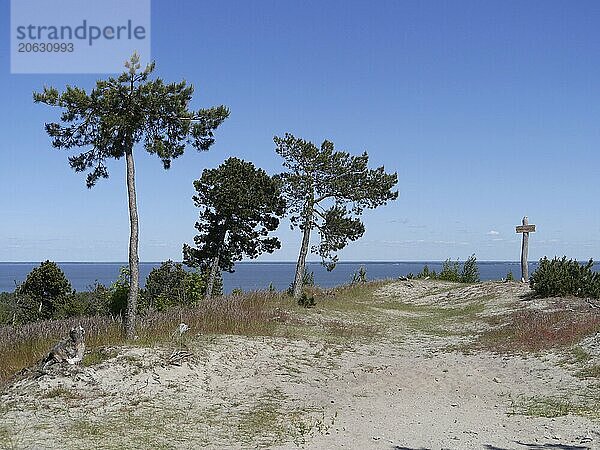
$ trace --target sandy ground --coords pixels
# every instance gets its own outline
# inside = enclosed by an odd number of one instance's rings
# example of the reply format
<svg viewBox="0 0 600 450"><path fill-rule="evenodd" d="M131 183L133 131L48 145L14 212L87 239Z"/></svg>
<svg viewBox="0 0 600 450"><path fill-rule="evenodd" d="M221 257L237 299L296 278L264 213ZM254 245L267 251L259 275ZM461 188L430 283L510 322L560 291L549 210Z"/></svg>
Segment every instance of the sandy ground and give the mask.
<svg viewBox="0 0 600 450"><path fill-rule="evenodd" d="M172 349L119 348L110 359L91 367L73 367L35 379L26 378L9 387L0 397L0 448L190 448L439 449L600 449L600 420L576 415L548 418L524 415L528 407L546 399L576 400L600 393L596 382L577 378L573 367L564 363L565 355L556 353L522 356L503 356L482 352L464 353L450 349L470 340L485 325L481 318L519 308L543 308L544 303L521 300L528 288L517 283L491 283L462 287L450 284L415 281L401 281L379 288L365 310L333 313L335 320L354 320L387 326L377 338L323 339L307 336L281 337L205 336L189 337L187 344L193 355L179 367L165 363ZM467 317L435 315L433 308L453 308L483 305ZM600 362L598 341L590 339L582 346ZM323 320L324 311L311 311L311 320Z"/></svg>

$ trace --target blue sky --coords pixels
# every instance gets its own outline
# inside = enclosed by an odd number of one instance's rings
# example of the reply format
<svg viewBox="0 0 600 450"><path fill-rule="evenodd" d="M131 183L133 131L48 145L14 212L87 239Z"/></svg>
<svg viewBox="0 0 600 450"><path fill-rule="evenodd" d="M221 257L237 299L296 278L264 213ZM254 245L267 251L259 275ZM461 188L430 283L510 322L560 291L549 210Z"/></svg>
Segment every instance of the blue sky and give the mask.
<svg viewBox="0 0 600 450"><path fill-rule="evenodd" d="M526 213L539 230L530 238L530 259L564 254L581 259L600 257L600 211L598 204L600 161L600 3L591 1L301 1L152 1L152 56L157 62L157 75L169 81L187 80L196 87L193 108L224 104L231 108L231 116L218 131L216 144L206 154L190 149L165 172L159 160L139 149L136 154L137 184L141 225L140 260L181 259L181 244L192 241L197 213L192 203L193 182L205 167L213 167L233 155L252 161L272 173L282 170L271 138L287 132L318 142L328 138L340 148L356 153L368 150L372 163L398 172L400 197L393 204L364 214L366 234L339 254L342 260L434 260L467 257L474 252L480 260L518 260L521 240L513 229ZM32 103L31 93L46 84L61 88L70 83L90 89L99 75L11 75L9 55L9 3L4 0L1 7L0 75L2 139L0 157L0 261L126 261L128 232L124 160L110 163L110 177L88 191L83 175L74 173L67 164L68 152L52 149L42 125L57 118L57 111ZM301 237L284 223L278 232L284 248L261 260L295 260Z"/></svg>

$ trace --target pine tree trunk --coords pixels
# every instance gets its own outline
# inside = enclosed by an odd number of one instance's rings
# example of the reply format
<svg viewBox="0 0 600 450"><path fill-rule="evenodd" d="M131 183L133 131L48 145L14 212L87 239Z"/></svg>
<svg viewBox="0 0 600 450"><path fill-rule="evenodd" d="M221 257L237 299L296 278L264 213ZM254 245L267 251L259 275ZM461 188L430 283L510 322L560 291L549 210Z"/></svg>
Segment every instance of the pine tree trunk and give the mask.
<svg viewBox="0 0 600 450"><path fill-rule="evenodd" d="M209 276L207 287L205 295L205 299L209 300L212 296L213 289L217 274L219 265L219 253L214 258L212 262L211 269Z"/></svg>
<svg viewBox="0 0 600 450"><path fill-rule="evenodd" d="M135 335L137 301L139 286L139 262L138 253L139 229L135 185L135 170L132 149L129 149L126 153L127 183L128 195L128 201L130 221L129 258L130 282L125 321L125 329L127 339L133 339Z"/></svg>
<svg viewBox="0 0 600 450"><path fill-rule="evenodd" d="M306 257L308 252L310 241L310 236L312 225L312 213L313 215L312 205L306 207L303 229L303 237L300 251L297 263L293 287L293 298L299 298L302 292L303 282L305 270Z"/></svg>

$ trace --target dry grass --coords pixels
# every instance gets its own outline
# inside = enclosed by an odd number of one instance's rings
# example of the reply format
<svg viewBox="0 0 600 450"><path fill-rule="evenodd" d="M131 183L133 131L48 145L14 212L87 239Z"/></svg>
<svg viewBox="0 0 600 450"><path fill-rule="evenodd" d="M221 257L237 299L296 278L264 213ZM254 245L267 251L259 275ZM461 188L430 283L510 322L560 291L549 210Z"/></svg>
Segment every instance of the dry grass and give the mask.
<svg viewBox="0 0 600 450"><path fill-rule="evenodd" d="M282 298L281 294L266 292L254 292L239 296L221 297L206 301L195 307L175 308L166 311L140 315L138 323L138 337L132 344L137 345L153 345L171 341L179 323L184 322L190 327L189 334L211 334L270 335L274 333L278 322L285 321L288 313L278 307L281 303ZM47 353L54 343L68 335L70 328L81 324L86 332L86 347L93 352L103 346L117 346L125 343L120 319L108 317L82 317L73 319L35 322L21 326L0 326L0 385L5 383L21 369L33 366Z"/></svg>
<svg viewBox="0 0 600 450"><path fill-rule="evenodd" d="M258 291L231 296L220 297L205 301L194 307L173 308L166 311L141 314L138 319L136 340L127 344L140 346L149 346L172 342L175 330L182 321L190 327L187 335L208 334L227 334L257 336L275 336L295 324L301 328L312 329L316 323L300 319L307 315L307 311L298 312L296 302L282 292ZM70 328L81 324L85 330L87 351L84 360L84 365L94 365L108 358L101 349L119 346L127 343L123 336L121 319L98 316L36 322L20 326L0 326L0 359L4 362L0 367L0 385L4 384L22 369L35 365L57 341L67 336ZM372 297L372 292L389 281L377 281L343 286L332 289L311 288L309 293L317 297L319 305L330 311L341 311L364 308L362 302ZM326 335L347 339L363 336L371 336L377 333L376 327L344 320L326 320L322 327ZM294 337L304 337L309 330L294 333Z"/></svg>
<svg viewBox="0 0 600 450"><path fill-rule="evenodd" d="M481 335L475 346L502 353L519 352L535 352L560 347L567 347L575 345L586 337L600 332L600 315L590 310L561 310L555 311L530 310L515 312L507 316L503 316L492 319L492 323L495 327ZM503 321L504 325L497 326Z"/></svg>

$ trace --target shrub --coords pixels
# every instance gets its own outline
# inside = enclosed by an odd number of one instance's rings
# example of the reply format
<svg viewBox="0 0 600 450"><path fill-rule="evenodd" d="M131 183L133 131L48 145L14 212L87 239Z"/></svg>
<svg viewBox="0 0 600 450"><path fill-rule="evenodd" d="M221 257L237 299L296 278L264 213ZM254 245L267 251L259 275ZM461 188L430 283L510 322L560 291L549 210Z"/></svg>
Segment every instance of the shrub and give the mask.
<svg viewBox="0 0 600 450"><path fill-rule="evenodd" d="M422 270L419 274L417 274L416 278L423 279L428 279L426 278L435 279L439 278L435 270L430 270L427 264L425 264Z"/></svg>
<svg viewBox="0 0 600 450"><path fill-rule="evenodd" d="M506 276L505 279L506 282L514 281L515 280L512 271L509 271Z"/></svg>
<svg viewBox="0 0 600 450"><path fill-rule="evenodd" d="M109 313L109 304L111 292L109 288L96 281L95 283L89 286L87 291L77 292L73 295L72 309L65 317L72 317L78 315L90 316L105 315Z"/></svg>
<svg viewBox="0 0 600 450"><path fill-rule="evenodd" d="M537 270L533 273L530 279L530 287L537 295L542 297L559 296L568 296L570 295L582 297L600 298L600 274L592 270L593 264L593 260L590 259L586 264L581 264L575 260L567 260L565 255L561 259L554 257L551 261L546 257L542 258L539 263Z"/></svg>
<svg viewBox="0 0 600 450"><path fill-rule="evenodd" d="M123 315L126 308L130 285L129 277L130 275L129 268L125 266L121 267L119 277L111 286L109 295L108 306L109 313L116 316Z"/></svg>
<svg viewBox="0 0 600 450"><path fill-rule="evenodd" d="M307 271L306 270L303 276L303 286L313 286L315 285L314 278L314 272L312 271L309 272Z"/></svg>
<svg viewBox="0 0 600 450"><path fill-rule="evenodd" d="M12 324L16 322L18 310L17 309L16 297L14 293L4 292L0 292L0 324Z"/></svg>
<svg viewBox="0 0 600 450"><path fill-rule="evenodd" d="M145 287L141 292L141 296L140 309L149 309L159 311L165 310L170 307L196 304L201 301L205 294L207 285L208 273L208 269L198 272L189 272L184 269L182 264L169 260L164 262L157 268L152 269L147 278ZM213 295L222 295L222 278L219 273L215 281L213 288Z"/></svg>
<svg viewBox="0 0 600 450"><path fill-rule="evenodd" d="M164 262L157 268L153 268L146 279L145 287L140 294L140 309L149 309L162 310L167 307L186 303L186 295L184 281L186 277L186 272L183 268L182 264L169 260Z"/></svg>
<svg viewBox="0 0 600 450"><path fill-rule="evenodd" d="M360 266L359 270L353 274L351 284L366 283L367 281L367 274L366 269L364 266Z"/></svg>
<svg viewBox="0 0 600 450"><path fill-rule="evenodd" d="M72 301L73 290L63 271L52 261L46 260L36 267L28 274L26 280L16 289L17 301L19 305L19 314L21 322L26 322L43 319L47 319L65 317L65 313L69 310L69 305Z"/></svg>
<svg viewBox="0 0 600 450"><path fill-rule="evenodd" d="M442 265L442 269L438 277L438 279L446 281L457 282L461 281L461 276L459 270L459 261L453 262L448 258Z"/></svg>
<svg viewBox="0 0 600 450"><path fill-rule="evenodd" d="M301 297L298 300L298 304L299 306L303 306L305 308L311 308L315 306L316 306L316 302L314 296L309 296L305 293L302 293Z"/></svg>
<svg viewBox="0 0 600 450"><path fill-rule="evenodd" d="M186 272L186 276L184 280L184 291L187 299L185 304L194 304L202 300L206 292L207 282L209 275L208 269L201 271L194 271ZM223 282L221 272L218 271L215 278L213 286L212 296L219 296L223 295Z"/></svg>
<svg viewBox="0 0 600 450"><path fill-rule="evenodd" d="M475 253L466 260L462 267L460 278L460 282L465 283L475 283L480 281L480 275L476 260Z"/></svg>

